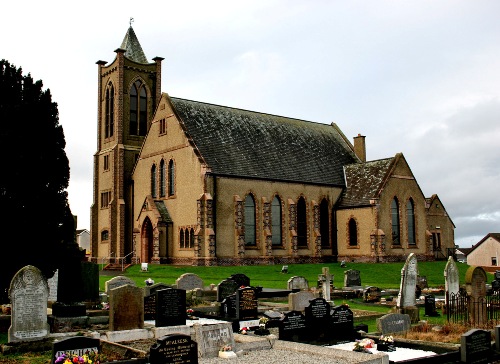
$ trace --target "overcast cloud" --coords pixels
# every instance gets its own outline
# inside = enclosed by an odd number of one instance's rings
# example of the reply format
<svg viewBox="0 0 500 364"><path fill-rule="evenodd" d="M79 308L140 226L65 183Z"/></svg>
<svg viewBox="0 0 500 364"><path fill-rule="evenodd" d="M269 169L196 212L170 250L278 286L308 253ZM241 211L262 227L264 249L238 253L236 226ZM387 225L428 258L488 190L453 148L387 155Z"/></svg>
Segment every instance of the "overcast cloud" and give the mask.
<svg viewBox="0 0 500 364"><path fill-rule="evenodd" d="M42 80L59 106L60 122L64 127L71 170L69 197L72 212L78 216L78 228L90 228L90 208L92 201L92 166L96 145L97 101L97 60L112 62L129 25L129 18L134 17L133 27L149 60L157 56L163 57L162 91L173 96L325 123L336 122L349 139L360 133L367 136L368 160L390 157L400 152L404 154L425 195L438 194L456 226L456 243L468 248L490 232L500 232L500 75L500 1L293 1L143 1L109 1L103 2L39 1L8 2L0 8L0 56Z"/></svg>

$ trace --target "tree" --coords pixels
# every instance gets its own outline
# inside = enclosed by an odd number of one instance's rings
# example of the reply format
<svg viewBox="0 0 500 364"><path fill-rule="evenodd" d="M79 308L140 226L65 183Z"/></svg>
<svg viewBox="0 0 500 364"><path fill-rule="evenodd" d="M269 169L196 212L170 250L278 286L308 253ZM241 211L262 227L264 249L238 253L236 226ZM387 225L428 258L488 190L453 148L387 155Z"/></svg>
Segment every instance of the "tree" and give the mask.
<svg viewBox="0 0 500 364"><path fill-rule="evenodd" d="M69 228L67 218L69 210L66 191L69 180L69 164L65 151L65 140L62 126L60 125L57 104L52 101L50 90L42 90L43 85L41 80L34 82L30 74L24 76L21 68L17 68L5 60L0 60L0 143L4 154L1 160L0 187L1 230L0 249L0 293L4 294L8 288L12 277L19 269L28 264L36 266L48 277L52 276L57 266L59 259L63 259L60 253L71 238L67 230L74 229L73 223Z"/></svg>

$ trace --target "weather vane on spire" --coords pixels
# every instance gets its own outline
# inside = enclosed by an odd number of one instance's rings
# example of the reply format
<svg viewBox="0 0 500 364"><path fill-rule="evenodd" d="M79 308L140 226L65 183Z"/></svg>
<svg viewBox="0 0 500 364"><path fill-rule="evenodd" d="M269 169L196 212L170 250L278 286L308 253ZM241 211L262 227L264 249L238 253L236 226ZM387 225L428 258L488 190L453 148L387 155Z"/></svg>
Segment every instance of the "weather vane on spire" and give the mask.
<svg viewBox="0 0 500 364"><path fill-rule="evenodd" d="M134 23L134 18L132 17L130 17L130 22L129 20L130 26L131 28L133 21Z"/></svg>

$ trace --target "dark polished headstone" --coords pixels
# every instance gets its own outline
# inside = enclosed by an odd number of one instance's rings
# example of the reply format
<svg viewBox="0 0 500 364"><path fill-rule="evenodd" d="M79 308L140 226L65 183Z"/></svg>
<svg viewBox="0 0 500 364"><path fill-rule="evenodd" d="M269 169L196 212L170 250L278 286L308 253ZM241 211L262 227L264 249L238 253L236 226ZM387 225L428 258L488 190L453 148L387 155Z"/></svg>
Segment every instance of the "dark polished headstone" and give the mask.
<svg viewBox="0 0 500 364"><path fill-rule="evenodd" d="M144 320L155 320L156 316L156 294L151 294L151 295L144 297Z"/></svg>
<svg viewBox="0 0 500 364"><path fill-rule="evenodd" d="M354 330L354 316L352 311L345 305L341 305L333 309L332 314L331 321L332 319L333 337L336 339L348 342L353 340L355 335Z"/></svg>
<svg viewBox="0 0 500 364"><path fill-rule="evenodd" d="M439 315L436 310L436 306L435 297L434 295L429 294L425 296L425 316L431 316L429 317L439 316Z"/></svg>
<svg viewBox="0 0 500 364"><path fill-rule="evenodd" d="M491 334L489 331L477 329L472 329L462 335L461 340L460 353L461 351L461 362L477 364L482 363L491 363L490 359L492 354L491 341Z"/></svg>
<svg viewBox="0 0 500 364"><path fill-rule="evenodd" d="M325 340L330 338L332 334L332 324L330 310L331 310L330 305L325 299L321 298L317 298L310 301L309 306L305 308L305 315L309 338L309 340Z"/></svg>
<svg viewBox="0 0 500 364"><path fill-rule="evenodd" d="M234 274L229 277L229 279L231 279L237 283L238 285L238 287L245 287L250 286L250 278L244 274L238 273L239 274Z"/></svg>
<svg viewBox="0 0 500 364"><path fill-rule="evenodd" d="M62 355L66 353L70 355L76 355L81 356L92 353L99 354L100 352L100 340L92 338L79 336L81 337L76 337L68 338L53 342L52 353L52 364L54 364L56 359Z"/></svg>
<svg viewBox="0 0 500 364"><path fill-rule="evenodd" d="M305 317L301 312L297 311L290 311L284 315L284 318L280 320L279 325L279 339L289 341L300 341L305 333L306 327L306 321Z"/></svg>
<svg viewBox="0 0 500 364"><path fill-rule="evenodd" d="M197 343L191 339L190 335L175 334L167 335L157 340L157 343L150 347L149 364L169 364L173 363L178 364L198 364L198 354Z"/></svg>
<svg viewBox="0 0 500 364"><path fill-rule="evenodd" d="M256 290L252 287L247 287L243 288L239 288L236 293L236 318L241 320L257 318L258 316L258 302Z"/></svg>
<svg viewBox="0 0 500 364"><path fill-rule="evenodd" d="M235 293L239 286L237 282L231 279L226 279L222 281L217 285L217 302L221 302L227 297Z"/></svg>
<svg viewBox="0 0 500 364"><path fill-rule="evenodd" d="M225 298L222 302L220 307L221 311L220 315L226 318L231 319L236 318L236 293L234 294L229 296Z"/></svg>
<svg viewBox="0 0 500 364"><path fill-rule="evenodd" d="M186 291L181 289L171 289L160 290L156 292L156 313L155 326L159 327L165 326L186 325Z"/></svg>
<svg viewBox="0 0 500 364"><path fill-rule="evenodd" d="M83 288L82 286L83 294L83 300L86 301L94 302L99 300L99 267L97 263L89 262L81 262L82 277L83 283Z"/></svg>

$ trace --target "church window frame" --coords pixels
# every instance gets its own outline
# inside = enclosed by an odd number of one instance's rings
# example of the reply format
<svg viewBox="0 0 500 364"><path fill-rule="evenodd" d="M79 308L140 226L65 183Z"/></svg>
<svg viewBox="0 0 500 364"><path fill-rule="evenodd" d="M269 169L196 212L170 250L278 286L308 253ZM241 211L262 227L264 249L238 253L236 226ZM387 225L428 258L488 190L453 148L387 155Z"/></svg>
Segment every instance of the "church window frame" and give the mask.
<svg viewBox="0 0 500 364"><path fill-rule="evenodd" d="M358 224L355 218L354 217L350 217L347 224L348 247L351 248L358 248L359 246L359 239Z"/></svg>
<svg viewBox="0 0 500 364"><path fill-rule="evenodd" d="M416 230L415 207L415 204L412 198L409 198L406 205L407 224L408 242L408 246L413 247L417 247Z"/></svg>
<svg viewBox="0 0 500 364"><path fill-rule="evenodd" d="M257 222L256 209L256 205L254 195L250 193L245 196L244 207L244 234L245 246L249 247L253 247L257 246L257 227L256 220Z"/></svg>
<svg viewBox="0 0 500 364"><path fill-rule="evenodd" d="M107 154L103 156L103 170L105 171L109 171L110 167L109 164L109 154Z"/></svg>
<svg viewBox="0 0 500 364"><path fill-rule="evenodd" d="M111 202L111 191L104 191L102 192L101 193L101 209L103 209L108 208Z"/></svg>
<svg viewBox="0 0 500 364"><path fill-rule="evenodd" d="M114 136L114 117L115 119L114 110L114 101L115 93L113 84L110 81L106 88L105 95L105 121L104 132L105 140Z"/></svg>
<svg viewBox="0 0 500 364"><path fill-rule="evenodd" d="M129 134L133 136L146 136L147 130L147 116L148 94L146 90L146 84L140 80L136 80L130 87L129 96L130 103L129 114Z"/></svg>
<svg viewBox="0 0 500 364"><path fill-rule="evenodd" d="M298 199L296 207L297 225L297 248L307 248L308 244L308 239L307 208L306 199L302 196Z"/></svg>
<svg viewBox="0 0 500 364"><path fill-rule="evenodd" d="M282 222L283 214L283 209L282 202L281 198L277 195L275 195L271 203L271 222L272 244L273 248L279 247L283 245L282 235L283 227L283 220Z"/></svg>
<svg viewBox="0 0 500 364"><path fill-rule="evenodd" d="M159 135L163 135L167 134L166 121L166 119L164 118L159 120Z"/></svg>
<svg viewBox="0 0 500 364"><path fill-rule="evenodd" d="M161 159L159 168L160 172L159 179L160 191L159 193L160 197L165 197L166 195L166 165L164 159Z"/></svg>
<svg viewBox="0 0 500 364"><path fill-rule="evenodd" d="M101 231L101 242L105 242L109 241L109 230L105 229Z"/></svg>
<svg viewBox="0 0 500 364"><path fill-rule="evenodd" d="M152 164L151 169L151 196L154 198L158 197L157 196L157 171L156 164Z"/></svg>
<svg viewBox="0 0 500 364"><path fill-rule="evenodd" d="M400 216L400 212L399 201L397 197L394 197L391 202L391 235L392 245L395 246L401 246L401 231Z"/></svg>
<svg viewBox="0 0 500 364"><path fill-rule="evenodd" d="M175 196L176 189L175 186L175 163L173 159L169 159L168 170L168 196L171 197Z"/></svg>

